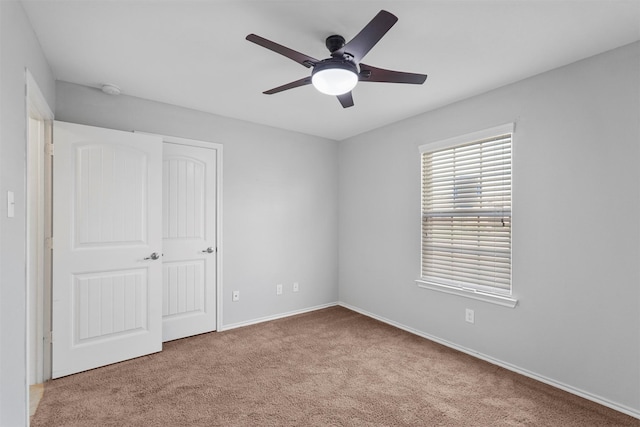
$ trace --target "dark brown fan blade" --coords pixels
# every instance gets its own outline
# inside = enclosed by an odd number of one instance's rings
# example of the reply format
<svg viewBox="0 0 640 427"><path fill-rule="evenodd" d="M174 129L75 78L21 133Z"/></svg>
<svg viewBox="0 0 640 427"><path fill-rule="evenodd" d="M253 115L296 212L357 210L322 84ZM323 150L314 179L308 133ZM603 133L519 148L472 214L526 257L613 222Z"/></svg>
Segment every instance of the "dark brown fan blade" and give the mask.
<svg viewBox="0 0 640 427"><path fill-rule="evenodd" d="M347 53L354 57L355 62L359 62L388 31L398 20L396 16L384 10L381 10L357 35L342 48L335 52L339 54Z"/></svg>
<svg viewBox="0 0 640 427"><path fill-rule="evenodd" d="M311 83L311 77L309 76L299 80L271 89L262 93L267 94L273 94L281 92L286 90L291 89L302 86L307 85Z"/></svg>
<svg viewBox="0 0 640 427"><path fill-rule="evenodd" d="M398 83L415 84L423 84L428 76L424 74L421 74L402 72L383 69L360 63L359 81Z"/></svg>
<svg viewBox="0 0 640 427"><path fill-rule="evenodd" d="M319 60L296 51L261 37L254 34L249 34L246 38L246 40L250 41L284 56L308 68L316 64Z"/></svg>
<svg viewBox="0 0 640 427"><path fill-rule="evenodd" d="M344 109L345 108L352 107L354 104L352 95L351 91L341 95L337 95L337 97Z"/></svg>

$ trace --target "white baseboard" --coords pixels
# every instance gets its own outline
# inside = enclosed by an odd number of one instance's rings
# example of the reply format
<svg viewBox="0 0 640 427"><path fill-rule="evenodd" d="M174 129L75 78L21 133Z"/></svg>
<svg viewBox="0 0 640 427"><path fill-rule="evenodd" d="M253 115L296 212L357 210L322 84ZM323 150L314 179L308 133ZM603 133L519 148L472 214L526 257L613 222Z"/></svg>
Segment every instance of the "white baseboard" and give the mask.
<svg viewBox="0 0 640 427"><path fill-rule="evenodd" d="M423 332L358 308L342 302L338 302L338 305L406 331L416 335L462 352L514 372L560 389L633 417L640 419L640 411L610 401L606 399L535 373L470 349L428 334Z"/></svg>
<svg viewBox="0 0 640 427"><path fill-rule="evenodd" d="M274 320L292 316L305 313L339 305L338 301L325 304L306 308L302 309L259 318L227 325L223 325L216 330L220 332L242 327L256 324Z"/></svg>

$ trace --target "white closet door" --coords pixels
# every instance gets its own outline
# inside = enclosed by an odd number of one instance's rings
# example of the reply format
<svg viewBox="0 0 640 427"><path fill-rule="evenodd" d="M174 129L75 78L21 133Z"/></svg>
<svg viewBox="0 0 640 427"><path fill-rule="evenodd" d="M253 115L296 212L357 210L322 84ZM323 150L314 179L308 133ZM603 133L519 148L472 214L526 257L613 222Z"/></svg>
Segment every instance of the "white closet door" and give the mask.
<svg viewBox="0 0 640 427"><path fill-rule="evenodd" d="M53 222L53 325L52 374L55 378L159 351L162 347L162 219L162 140L156 137L55 121L54 129Z"/></svg>
<svg viewBox="0 0 640 427"><path fill-rule="evenodd" d="M163 225L163 341L167 341L216 330L216 249L217 153L216 149L165 142L163 152L163 207L162 211Z"/></svg>

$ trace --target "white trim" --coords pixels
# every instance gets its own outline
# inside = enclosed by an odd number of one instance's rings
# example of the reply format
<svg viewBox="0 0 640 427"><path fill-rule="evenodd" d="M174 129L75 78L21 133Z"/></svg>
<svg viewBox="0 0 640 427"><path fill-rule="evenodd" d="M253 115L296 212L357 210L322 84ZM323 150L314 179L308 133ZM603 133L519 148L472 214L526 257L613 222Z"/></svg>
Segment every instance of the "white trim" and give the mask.
<svg viewBox="0 0 640 427"><path fill-rule="evenodd" d="M223 144L219 143L197 140L179 137L151 133L139 131L133 131L136 133L151 135L161 137L163 140L163 142L169 142L171 143L206 148L222 150L223 148Z"/></svg>
<svg viewBox="0 0 640 427"><path fill-rule="evenodd" d="M133 132L137 133L162 137L163 142L213 149L217 151L216 160L216 330L220 330L223 319L223 258L223 223L222 219L223 209L223 144L164 135L138 131Z"/></svg>
<svg viewBox="0 0 640 427"><path fill-rule="evenodd" d="M509 123L478 131L469 133L446 139L423 144L419 146L420 153L430 152L451 147L462 144L469 143L496 136L510 133L514 133L515 127L515 123Z"/></svg>
<svg viewBox="0 0 640 427"><path fill-rule="evenodd" d="M440 284L427 281L423 279L416 279L415 281L418 287L425 289L431 290L464 297L478 300L486 302L511 308L515 308L519 300L510 297L478 291L478 290Z"/></svg>
<svg viewBox="0 0 640 427"><path fill-rule="evenodd" d="M217 330L219 332L227 331L229 330L252 325L288 317L306 313L339 305L338 301L326 304L310 307L303 309L278 314L236 323L223 326Z"/></svg>
<svg viewBox="0 0 640 427"><path fill-rule="evenodd" d="M374 319L398 328L421 337L435 342L485 361L530 378L602 405L635 418L640 419L640 411L611 401L601 397L566 384L538 374L492 357L465 347L423 332L369 312L364 310L339 301L338 305Z"/></svg>
<svg viewBox="0 0 640 427"><path fill-rule="evenodd" d="M45 241L51 236L50 219L51 194L50 189L51 180L49 174L51 170L51 157L45 155L46 146L51 145L53 113L36 81L29 69L25 69L25 139L26 159L25 182L26 230L25 235L25 254L27 261L25 272L25 281L27 285L25 306L26 330L26 366L27 370L26 381L27 390L30 382L41 383L51 378L51 352L44 339L46 334L51 328L50 316L51 310L51 284L49 271L51 264L51 251L46 248ZM36 140L31 133L30 119L38 121L42 127ZM36 342L35 360L31 360L31 345ZM32 286L33 277L30 277L34 267L37 273L34 290ZM35 337L32 333L31 316L35 314ZM36 230L32 230L30 226L33 220L37 221ZM35 233L35 249L31 244L34 231ZM35 378L30 377L35 364ZM29 407L29 393L27 392L27 411ZM35 207L30 201L36 196ZM35 295L35 306L30 303ZM37 255L34 260L32 255L35 251ZM33 147L34 142L37 146Z"/></svg>

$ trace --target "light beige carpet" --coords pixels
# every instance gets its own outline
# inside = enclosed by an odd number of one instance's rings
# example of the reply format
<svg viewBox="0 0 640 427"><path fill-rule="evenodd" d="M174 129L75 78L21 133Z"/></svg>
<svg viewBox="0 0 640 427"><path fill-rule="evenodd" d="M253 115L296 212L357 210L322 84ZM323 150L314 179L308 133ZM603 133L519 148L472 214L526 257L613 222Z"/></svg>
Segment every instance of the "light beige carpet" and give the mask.
<svg viewBox="0 0 640 427"><path fill-rule="evenodd" d="M212 333L166 343L163 352L48 382L41 402L32 421L32 426L572 426L640 426L639 420L379 322L339 306L314 312L220 333Z"/></svg>

